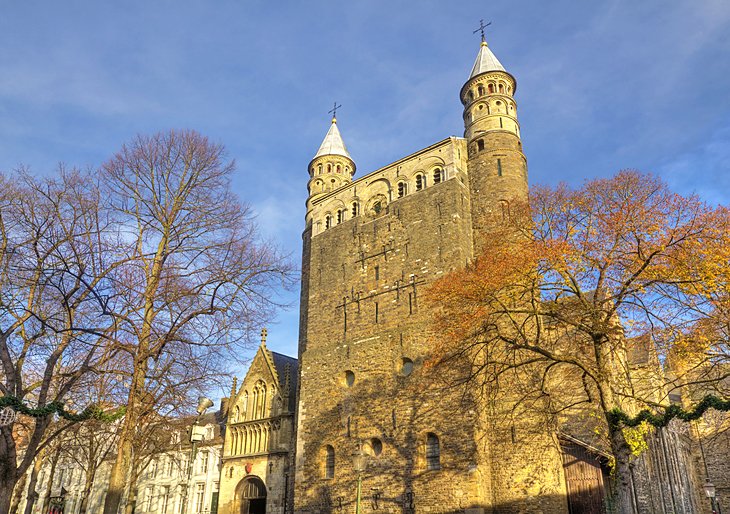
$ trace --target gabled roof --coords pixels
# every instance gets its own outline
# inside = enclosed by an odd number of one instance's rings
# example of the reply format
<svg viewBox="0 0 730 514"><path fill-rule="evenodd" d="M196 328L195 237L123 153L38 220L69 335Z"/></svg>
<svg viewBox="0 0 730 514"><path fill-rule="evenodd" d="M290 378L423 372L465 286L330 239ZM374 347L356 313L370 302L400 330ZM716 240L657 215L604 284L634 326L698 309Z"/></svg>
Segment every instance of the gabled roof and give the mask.
<svg viewBox="0 0 730 514"><path fill-rule="evenodd" d="M315 158L326 155L339 155L344 156L351 160L353 160L346 148L337 125L336 118L332 118L332 123L319 149L314 157Z"/></svg>
<svg viewBox="0 0 730 514"><path fill-rule="evenodd" d="M252 361L249 371L242 381L231 405L236 402L238 398L245 386L246 380L257 361L263 360L264 369L268 369L272 379L276 382L283 397L288 396L288 407L291 413L295 408L298 373L298 363L297 359L269 350L265 344L261 344Z"/></svg>
<svg viewBox="0 0 730 514"><path fill-rule="evenodd" d="M489 48L486 42L482 41L480 49L469 77L471 79L480 74L492 71L501 71L506 72L506 70Z"/></svg>

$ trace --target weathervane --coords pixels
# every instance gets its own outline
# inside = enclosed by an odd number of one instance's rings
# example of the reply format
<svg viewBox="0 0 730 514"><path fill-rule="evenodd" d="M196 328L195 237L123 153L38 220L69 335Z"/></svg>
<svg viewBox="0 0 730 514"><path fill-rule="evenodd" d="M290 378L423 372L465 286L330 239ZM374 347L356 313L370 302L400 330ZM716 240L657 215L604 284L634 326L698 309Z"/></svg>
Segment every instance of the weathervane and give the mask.
<svg viewBox="0 0 730 514"><path fill-rule="evenodd" d="M474 33L481 32L481 41L486 43L485 38L485 34L484 29L492 24L491 20L490 22L488 22L485 26L483 18L480 21L480 27L472 32Z"/></svg>
<svg viewBox="0 0 730 514"><path fill-rule="evenodd" d="M343 106L337 104L337 103L335 100L333 109L328 112L331 113L334 119L335 117L336 119L336 110Z"/></svg>

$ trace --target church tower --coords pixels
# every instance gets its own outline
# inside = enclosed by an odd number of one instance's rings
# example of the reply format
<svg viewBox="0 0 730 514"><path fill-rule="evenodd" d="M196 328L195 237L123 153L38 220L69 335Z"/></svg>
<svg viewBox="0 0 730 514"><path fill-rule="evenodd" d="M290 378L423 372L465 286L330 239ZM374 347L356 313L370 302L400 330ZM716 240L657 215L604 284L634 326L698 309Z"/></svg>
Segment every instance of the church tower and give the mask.
<svg viewBox="0 0 730 514"><path fill-rule="evenodd" d="M516 90L516 80L501 64L482 37L481 46L468 80L461 89L460 98L464 108L465 137L467 141L469 180L471 192L472 217L475 251L478 255L480 243L485 236L510 216L510 210L518 204L526 204L528 196L527 164L522 149L516 103L513 96Z"/></svg>

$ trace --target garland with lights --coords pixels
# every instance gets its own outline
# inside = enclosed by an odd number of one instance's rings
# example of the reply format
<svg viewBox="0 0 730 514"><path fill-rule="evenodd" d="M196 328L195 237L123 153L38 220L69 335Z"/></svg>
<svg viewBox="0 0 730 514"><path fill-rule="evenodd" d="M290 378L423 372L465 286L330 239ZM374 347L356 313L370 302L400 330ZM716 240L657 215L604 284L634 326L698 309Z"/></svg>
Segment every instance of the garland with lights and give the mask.
<svg viewBox="0 0 730 514"><path fill-rule="evenodd" d="M677 418L684 421L692 421L698 419L710 408L720 411L730 411L730 399L724 400L713 395L707 395L693 408L689 410L685 410L679 405L673 404L666 408L663 413L653 413L646 409L639 412L636 416L631 417L616 407L607 413L608 422L614 427L618 427L622 425L629 427L636 427L644 421L657 428L666 427L672 419Z"/></svg>
<svg viewBox="0 0 730 514"><path fill-rule="evenodd" d="M12 396L2 396L0 399L0 409L10 407L17 412L28 416L37 417L43 417L55 414L69 421L75 422L79 422L93 419L105 422L112 422L117 420L124 416L127 409L123 406L108 412L93 404L88 406L81 413L75 413L67 411L62 402L52 402L42 407L33 408L26 405L19 398Z"/></svg>

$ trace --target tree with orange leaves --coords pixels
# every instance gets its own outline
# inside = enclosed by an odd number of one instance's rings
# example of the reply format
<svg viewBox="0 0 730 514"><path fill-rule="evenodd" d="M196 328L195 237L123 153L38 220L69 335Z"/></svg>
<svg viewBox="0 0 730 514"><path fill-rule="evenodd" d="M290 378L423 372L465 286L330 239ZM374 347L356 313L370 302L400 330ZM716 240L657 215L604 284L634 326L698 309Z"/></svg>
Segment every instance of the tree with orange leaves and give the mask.
<svg viewBox="0 0 730 514"><path fill-rule="evenodd" d="M614 457L619 512L631 512L631 447L625 436L625 428L643 420L662 425L673 417L692 419L689 413L669 405L668 395L691 383L723 383L730 358L728 338L730 275L730 216L727 209L710 207L695 196L674 194L658 177L625 170L612 178L594 180L575 190L563 184L555 188L539 187L531 190L530 205L513 211L511 220L487 239L473 263L439 280L429 292L430 300L438 307L434 365L468 357L473 365L464 380L477 381L480 387L497 391L505 377L531 388L537 396L549 397L555 411L585 404L601 414L608 447ZM663 367L671 357L691 353L693 370L668 375ZM653 371L638 378L631 370L631 354L641 350ZM727 396L702 406L726 406ZM634 418L643 409L647 410L640 418Z"/></svg>

